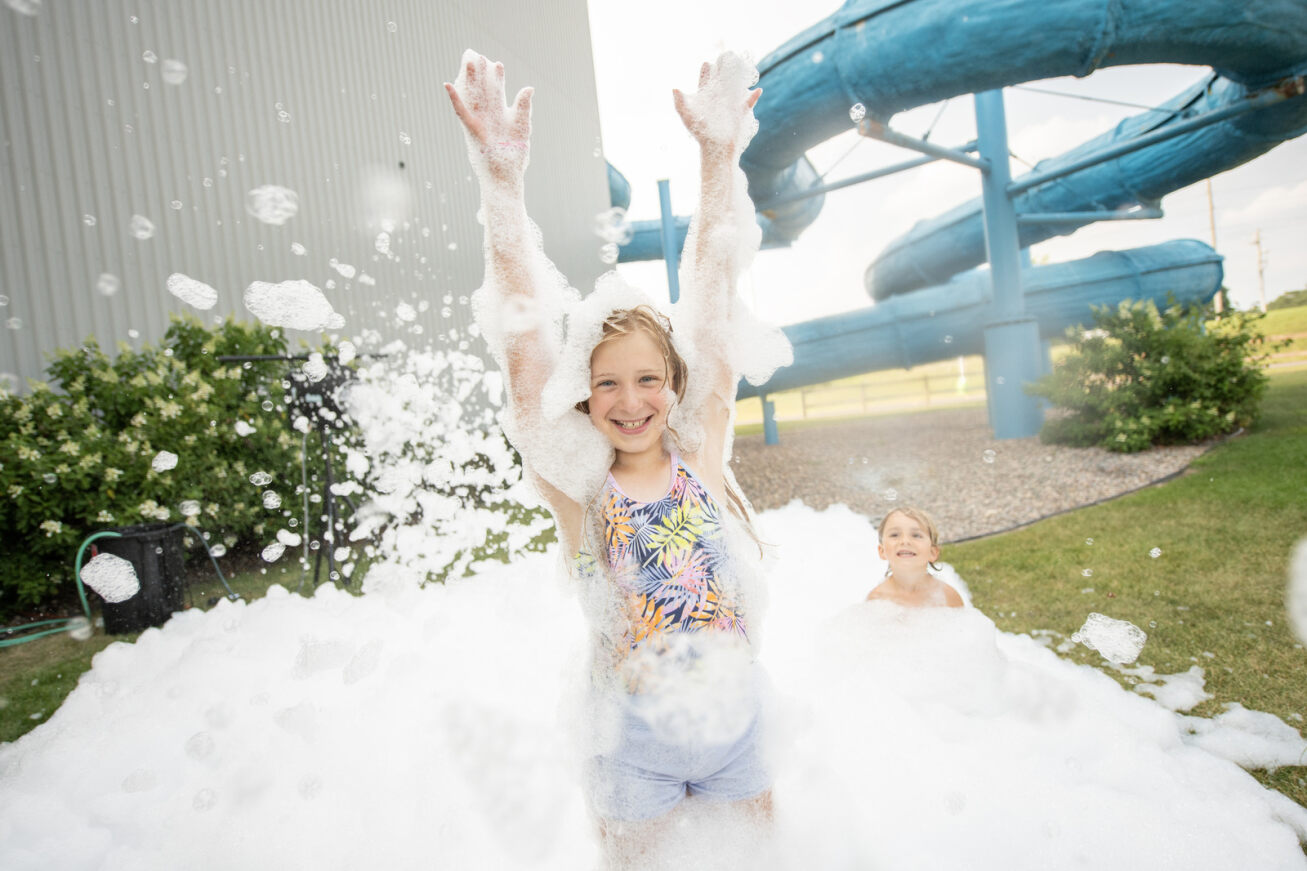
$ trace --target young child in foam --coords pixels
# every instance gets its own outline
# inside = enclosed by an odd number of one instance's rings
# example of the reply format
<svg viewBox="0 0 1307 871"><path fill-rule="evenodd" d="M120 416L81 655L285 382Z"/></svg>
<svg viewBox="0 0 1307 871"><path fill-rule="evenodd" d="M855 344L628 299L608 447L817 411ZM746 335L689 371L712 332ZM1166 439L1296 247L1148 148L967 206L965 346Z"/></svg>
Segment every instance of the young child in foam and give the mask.
<svg viewBox="0 0 1307 871"><path fill-rule="evenodd" d="M964 601L956 590L930 573L929 569L940 570L934 563L939 558L938 529L930 515L918 508L907 506L890 512L883 518L878 531L879 538L878 553L888 563L886 578L867 595L867 601L885 600L909 607L963 607Z"/></svg>
<svg viewBox="0 0 1307 871"><path fill-rule="evenodd" d="M753 65L730 53L702 67L696 94L673 93L676 110L701 150L701 198L685 244L682 272L683 300L667 317L611 271L583 301L543 253L539 233L527 216L523 192L530 147L532 89L525 88L506 106L503 67L469 51L448 94L467 135L470 158L480 184L485 230L486 281L473 298L478 322L510 388L504 427L523 458L526 473L554 515L570 573L578 580L591 632L592 666L587 698L590 729L586 787L611 864L628 862L661 835L668 813L688 795L735 804L745 818L766 819L770 813L770 778L760 751L762 692L755 657L760 549L729 465L734 399L740 374L759 384L792 358L780 330L759 326L735 295L736 281L757 249L760 235L737 159L757 128L751 110L760 94Z"/></svg>

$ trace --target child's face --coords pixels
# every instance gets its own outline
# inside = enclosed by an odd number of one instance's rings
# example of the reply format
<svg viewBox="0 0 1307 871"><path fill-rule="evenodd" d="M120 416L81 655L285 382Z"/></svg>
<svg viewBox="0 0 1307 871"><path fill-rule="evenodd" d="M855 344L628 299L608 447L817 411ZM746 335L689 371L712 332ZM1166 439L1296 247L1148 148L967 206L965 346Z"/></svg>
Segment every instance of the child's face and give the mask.
<svg viewBox="0 0 1307 871"><path fill-rule="evenodd" d="M589 398L589 415L594 426L607 437L617 451L638 453L660 446L669 408L665 360L653 339L643 332L636 331L601 344L593 352L591 362L591 394Z"/></svg>
<svg viewBox="0 0 1307 871"><path fill-rule="evenodd" d="M929 532L917 521L900 512L893 512L887 517L878 548L879 556L889 562L891 573L902 574L906 571L925 571L929 563L934 562L939 557L939 548L931 543Z"/></svg>

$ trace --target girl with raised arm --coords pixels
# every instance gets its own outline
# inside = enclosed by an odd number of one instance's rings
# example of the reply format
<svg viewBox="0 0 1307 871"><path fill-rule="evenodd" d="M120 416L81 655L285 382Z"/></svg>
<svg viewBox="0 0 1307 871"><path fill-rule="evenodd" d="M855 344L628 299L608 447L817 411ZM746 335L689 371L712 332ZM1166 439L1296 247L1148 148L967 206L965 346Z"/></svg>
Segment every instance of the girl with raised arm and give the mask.
<svg viewBox="0 0 1307 871"><path fill-rule="evenodd" d="M729 53L701 70L697 93L673 92L676 109L701 151L701 200L685 246L684 299L670 319L612 272L582 301L543 254L539 233L526 215L523 179L529 156L531 88L506 105L503 67L469 51L455 83L444 86L465 129L484 209L486 276L474 299L478 322L508 381L510 402L504 423L530 478L554 514L569 570L579 581L594 644L589 703L593 750L587 769L588 798L599 820L611 865L625 864L659 835L659 822L689 794L732 803L762 819L770 815L770 778L761 756L762 706L755 655L759 600L758 542L729 466L736 381L742 371L758 384L791 358L782 333L759 327L736 297L736 281L758 247L759 233L737 159L757 127L751 111L760 94L752 65Z"/></svg>

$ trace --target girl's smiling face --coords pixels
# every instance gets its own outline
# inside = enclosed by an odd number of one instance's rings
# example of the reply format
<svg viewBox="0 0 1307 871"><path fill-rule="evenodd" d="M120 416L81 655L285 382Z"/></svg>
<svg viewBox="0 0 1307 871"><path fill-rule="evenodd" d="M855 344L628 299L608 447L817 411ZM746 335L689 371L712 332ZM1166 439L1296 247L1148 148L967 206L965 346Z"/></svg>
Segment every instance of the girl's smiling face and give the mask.
<svg viewBox="0 0 1307 871"><path fill-rule="evenodd" d="M643 331L638 330L602 343L592 352L589 406L589 417L596 428L605 435L618 452L639 453L652 449L660 449L670 403L667 381L667 364L657 344Z"/></svg>
<svg viewBox="0 0 1307 871"><path fill-rule="evenodd" d="M896 510L887 517L882 531L878 550L880 557L888 562L892 574L925 572L929 564L939 557L939 548L931 542L930 532L916 520Z"/></svg>

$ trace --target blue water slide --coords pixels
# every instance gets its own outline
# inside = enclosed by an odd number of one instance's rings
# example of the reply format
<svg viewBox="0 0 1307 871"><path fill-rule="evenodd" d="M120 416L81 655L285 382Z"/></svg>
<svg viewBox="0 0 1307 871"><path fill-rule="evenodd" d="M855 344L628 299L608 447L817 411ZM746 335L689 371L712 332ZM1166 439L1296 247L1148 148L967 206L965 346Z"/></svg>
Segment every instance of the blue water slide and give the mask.
<svg viewBox="0 0 1307 871"><path fill-rule="evenodd" d="M795 351L795 365L779 370L762 388L741 381L739 399L883 369L902 368L984 351L983 334L977 326L986 322L993 295L987 270L974 270L957 276L947 284L897 296L872 307L783 327ZM1022 274L1026 313L1037 320L1040 334L1045 340L1062 336L1068 327L1087 322L1091 304L1115 305L1124 300L1152 299L1162 307L1172 299L1183 304L1207 300L1219 289L1223 274L1221 257L1201 241L1179 240L1142 248L1100 253L1078 261L1029 268Z"/></svg>
<svg viewBox="0 0 1307 871"><path fill-rule="evenodd" d="M1213 67L1217 78L1203 87L1224 100L1307 71L1307 4L1300 0L1100 0L850 0L835 13L794 37L760 62L759 131L741 159L753 200L764 218L764 247L788 244L817 217L823 198L793 199L819 184L819 176L804 155L809 148L852 127L849 106L862 102L871 118L887 120L899 111L957 96L1055 76L1084 76L1101 67L1147 63L1171 63ZM1127 165L1171 164L1173 178L1153 172L1143 185L1126 184L1135 197L1127 201L1089 187L1083 199L1091 204L1145 201L1250 159L1303 131L1307 99L1300 98L1228 121L1223 135L1189 141L1193 165L1179 158L1181 147L1164 159L1151 149L1136 154ZM657 221L635 222L633 240L620 251L621 262L661 258ZM922 262L903 244L904 258L895 257L895 292L909 288L897 275L914 273ZM1149 112L1128 129L1164 123L1165 115ZM916 288L948 277L935 272L915 279ZM1023 234L1048 233L1053 225L1024 225ZM1171 102L1181 105L1194 99L1188 91ZM953 272L983 260L983 252ZM929 260L946 240L922 256ZM943 240L955 230L940 227Z"/></svg>

